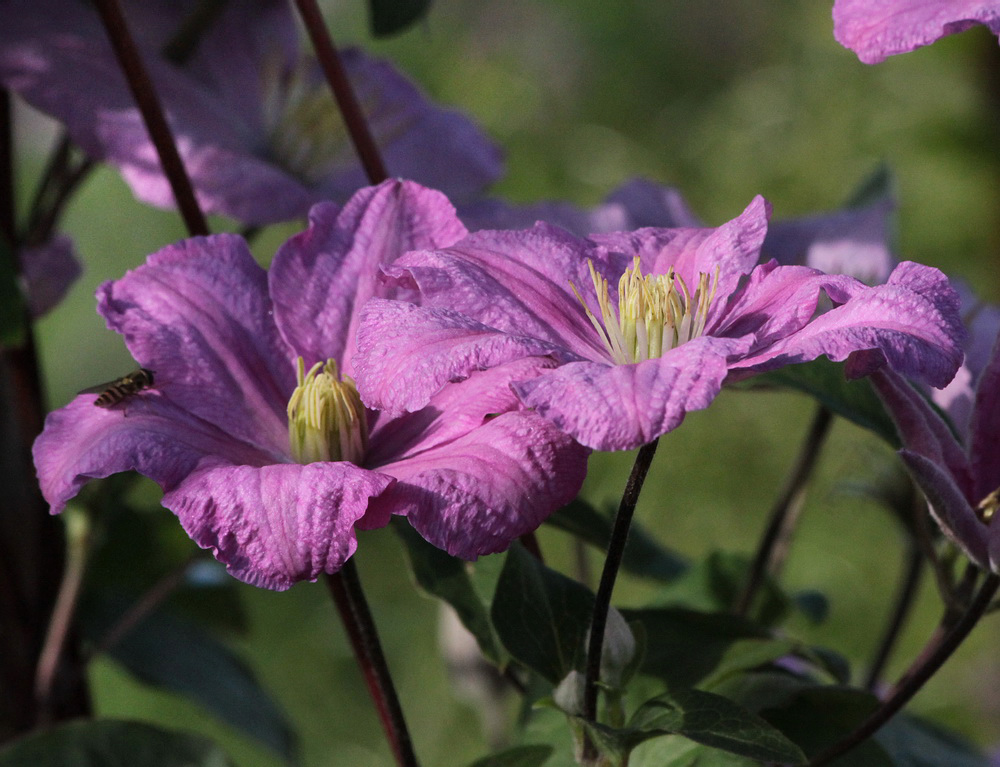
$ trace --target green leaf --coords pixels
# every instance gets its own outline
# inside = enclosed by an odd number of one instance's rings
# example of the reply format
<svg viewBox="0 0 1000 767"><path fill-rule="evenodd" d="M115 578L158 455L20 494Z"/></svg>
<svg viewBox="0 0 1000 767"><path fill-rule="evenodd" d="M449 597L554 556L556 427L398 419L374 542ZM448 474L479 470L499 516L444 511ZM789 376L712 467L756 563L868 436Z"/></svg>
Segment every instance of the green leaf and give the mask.
<svg viewBox="0 0 1000 767"><path fill-rule="evenodd" d="M989 767L990 759L958 735L941 729L933 724L904 712L896 716L874 735L875 739L891 756L896 767Z"/></svg>
<svg viewBox="0 0 1000 767"><path fill-rule="evenodd" d="M804 763L806 759L800 748L762 718L727 698L704 691L691 689L671 692L649 700L638 709L628 724L628 729L634 731L643 739L665 733L674 733L711 747L762 761L773 761L796 764Z"/></svg>
<svg viewBox="0 0 1000 767"><path fill-rule="evenodd" d="M786 639L746 639L733 642L726 650L711 674L699 682L702 686L711 687L732 675L770 664L779 659L793 654L800 647L797 642Z"/></svg>
<svg viewBox="0 0 1000 767"><path fill-rule="evenodd" d="M895 427L867 379L847 380L844 375L842 364L833 362L826 358L820 358L807 363L792 365L753 377L740 385L745 388L783 388L801 391L811 396L833 412L878 435L896 449L901 444Z"/></svg>
<svg viewBox="0 0 1000 767"><path fill-rule="evenodd" d="M16 348L24 345L27 339L27 314L25 300L18 281L18 274L15 263L15 258L6 237L0 235L0 348Z"/></svg>
<svg viewBox="0 0 1000 767"><path fill-rule="evenodd" d="M199 735L168 731L143 723L109 720L71 722L31 734L0 750L0 767L230 767L234 764L221 749L209 740Z"/></svg>
<svg viewBox="0 0 1000 767"><path fill-rule="evenodd" d="M683 557L663 547L634 520L631 526L622 564L623 569L635 575L665 581L671 581L684 573L690 565ZM569 533L605 552L609 541L613 522L611 516L601 513L590 504L580 499L576 499L549 517L546 523Z"/></svg>
<svg viewBox="0 0 1000 767"><path fill-rule="evenodd" d="M705 613L684 608L656 608L658 609L622 610L625 620L642 622L646 635L646 655L641 668L641 673L664 680L670 688L692 687L713 672L726 656L727 651L737 640L754 639L769 639L769 633L764 627L733 615L721 613Z"/></svg>
<svg viewBox="0 0 1000 767"><path fill-rule="evenodd" d="M431 4L431 0L369 0L370 21L372 33L375 37L389 36L401 32L425 15Z"/></svg>
<svg viewBox="0 0 1000 767"><path fill-rule="evenodd" d="M252 670L229 648L196 624L164 612L156 612L143 619L108 650L108 654L142 682L186 696L237 729L265 744L290 760L295 757L296 737L284 713L257 680ZM91 639L102 637L113 622L124 610L124 605L115 605L109 600L84 615L83 629Z"/></svg>
<svg viewBox="0 0 1000 767"><path fill-rule="evenodd" d="M499 580L491 611L492 620L502 643L512 656L555 685L577 665L585 650L584 641L590 623L594 596L585 586L543 565L518 544L510 548Z"/></svg>
<svg viewBox="0 0 1000 767"><path fill-rule="evenodd" d="M467 564L425 541L404 519L397 517L392 520L393 528L402 541L407 552L416 583L427 593L443 600L453 607L462 623L476 639L483 654L495 664L502 665L505 661L505 654L490 620L486 605L477 592L468 573Z"/></svg>
<svg viewBox="0 0 1000 767"><path fill-rule="evenodd" d="M709 747L679 736L667 736L645 742L634 750L629 761L629 767L760 767L760 761Z"/></svg>
<svg viewBox="0 0 1000 767"><path fill-rule="evenodd" d="M849 208L862 208L893 196L893 190L896 184L894 175L890 167L884 163L879 166L853 190L844 207Z"/></svg>
<svg viewBox="0 0 1000 767"><path fill-rule="evenodd" d="M815 625L823 624L829 615L830 607L829 601L825 594L816 590L803 590L792 594L792 600L799 611Z"/></svg>
<svg viewBox="0 0 1000 767"><path fill-rule="evenodd" d="M480 759L474 762L470 767L542 767L552 754L554 750L552 746L541 744L516 746Z"/></svg>

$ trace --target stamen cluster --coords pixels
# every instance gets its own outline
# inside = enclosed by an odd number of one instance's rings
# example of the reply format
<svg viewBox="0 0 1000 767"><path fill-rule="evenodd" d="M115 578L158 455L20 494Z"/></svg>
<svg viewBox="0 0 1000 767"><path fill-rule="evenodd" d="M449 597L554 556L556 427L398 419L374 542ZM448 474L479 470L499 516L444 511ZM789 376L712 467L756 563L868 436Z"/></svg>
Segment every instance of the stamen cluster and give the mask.
<svg viewBox="0 0 1000 767"><path fill-rule="evenodd" d="M717 288L719 272L717 267L710 283L708 274L699 273L697 289L692 294L682 277L672 267L663 275L641 275L638 256L630 267L626 268L619 281L617 314L609 295L607 280L596 272L592 261L588 263L603 322L597 318L572 284L573 290L611 357L619 364L630 364L660 357L666 352L704 333L710 306Z"/></svg>
<svg viewBox="0 0 1000 767"><path fill-rule="evenodd" d="M353 380L348 376L340 379L336 362L331 359L324 363L318 362L306 373L303 359L299 356L297 366L297 385L287 405L289 437L291 452L297 462L305 464L317 462L346 461L356 463L361 461L367 448L368 434L367 417Z"/></svg>

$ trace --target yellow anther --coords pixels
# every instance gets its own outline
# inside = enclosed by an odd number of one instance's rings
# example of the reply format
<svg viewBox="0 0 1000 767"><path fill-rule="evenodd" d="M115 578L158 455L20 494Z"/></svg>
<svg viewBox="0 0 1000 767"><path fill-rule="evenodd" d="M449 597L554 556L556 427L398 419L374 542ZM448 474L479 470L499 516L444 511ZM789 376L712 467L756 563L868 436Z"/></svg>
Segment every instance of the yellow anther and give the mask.
<svg viewBox="0 0 1000 767"><path fill-rule="evenodd" d="M301 356L297 363L297 386L290 399L287 408L290 448L295 461L305 464L314 462L343 461L358 463L363 459L368 439L367 417L353 380L346 376L341 381L335 361L317 363L306 373Z"/></svg>

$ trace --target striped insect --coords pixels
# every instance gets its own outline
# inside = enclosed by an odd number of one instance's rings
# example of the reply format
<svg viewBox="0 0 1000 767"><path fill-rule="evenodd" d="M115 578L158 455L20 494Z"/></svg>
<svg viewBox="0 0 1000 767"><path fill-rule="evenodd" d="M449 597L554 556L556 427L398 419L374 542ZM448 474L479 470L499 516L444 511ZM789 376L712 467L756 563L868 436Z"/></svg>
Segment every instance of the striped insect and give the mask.
<svg viewBox="0 0 1000 767"><path fill-rule="evenodd" d="M95 406L107 409L112 407L143 390L152 387L154 383L154 372L145 368L141 368L133 372L109 382L85 389L82 393L101 392L94 402Z"/></svg>

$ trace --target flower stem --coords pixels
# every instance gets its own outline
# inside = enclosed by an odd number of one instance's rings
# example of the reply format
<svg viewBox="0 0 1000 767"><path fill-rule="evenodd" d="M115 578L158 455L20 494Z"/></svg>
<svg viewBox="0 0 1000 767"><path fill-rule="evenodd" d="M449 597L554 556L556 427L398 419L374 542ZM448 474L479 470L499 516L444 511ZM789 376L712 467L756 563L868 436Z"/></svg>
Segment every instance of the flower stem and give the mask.
<svg viewBox="0 0 1000 767"><path fill-rule="evenodd" d="M874 734L904 706L942 666L966 638L988 607L1000 584L1000 576L990 573L984 580L978 592L961 617L944 632L936 632L920 655L882 703L858 728L840 741L810 760L809 767L822 767L855 747ZM942 621L942 629L949 621L950 609L946 609L945 616Z"/></svg>
<svg viewBox="0 0 1000 767"><path fill-rule="evenodd" d="M919 545L910 537L906 553L905 570L896 598L895 605L884 633L873 658L865 683L865 689L871 692L875 692L885 667L905 622L907 616L914 603L924 566L924 558Z"/></svg>
<svg viewBox="0 0 1000 767"><path fill-rule="evenodd" d="M319 62L343 117L348 131L370 183L374 185L380 183L389 177L377 145L369 129L366 119L344 70L337 51L315 0L294 0L306 28Z"/></svg>
<svg viewBox="0 0 1000 767"><path fill-rule="evenodd" d="M640 448L624 491L614 523L595 601L591 623L585 675L583 718L596 723L598 684L605 629L614 585L622 560L633 514L643 485L658 444L657 439ZM589 739L585 747L593 749Z"/></svg>
<svg viewBox="0 0 1000 767"><path fill-rule="evenodd" d="M118 0L95 0L96 7L100 15L115 53L157 152L164 172L169 182L182 217L191 236L209 234L207 223L195 196L189 177L177 150L177 146L150 77L127 25Z"/></svg>
<svg viewBox="0 0 1000 767"><path fill-rule="evenodd" d="M800 516L804 504L806 489L816 465L822 447L829 433L833 418L831 411L821 404L817 409L796 461L781 493L772 508L769 523L761 539L747 577L746 586L732 609L735 614L743 616L750 611L754 599L768 574L777 575L786 558L792 533Z"/></svg>
<svg viewBox="0 0 1000 767"><path fill-rule="evenodd" d="M339 572L327 576L327 583L343 623L357 661L361 669L398 767L417 767L418 763L395 688L381 646L375 625L362 589L360 580L354 561L349 559Z"/></svg>

